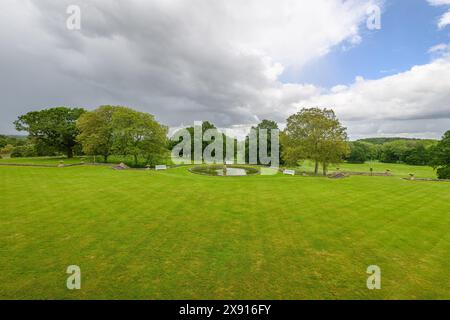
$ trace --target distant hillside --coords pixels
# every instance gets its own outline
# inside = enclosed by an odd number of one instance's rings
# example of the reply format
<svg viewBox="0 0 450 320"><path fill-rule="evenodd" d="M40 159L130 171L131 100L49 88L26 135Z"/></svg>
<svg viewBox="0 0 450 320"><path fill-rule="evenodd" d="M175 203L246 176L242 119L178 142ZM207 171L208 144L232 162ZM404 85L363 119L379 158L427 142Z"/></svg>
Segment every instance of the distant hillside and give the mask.
<svg viewBox="0 0 450 320"><path fill-rule="evenodd" d="M19 135L1 135L0 133L0 148L7 146L5 145L20 146L27 144L28 139L27 136Z"/></svg>
<svg viewBox="0 0 450 320"><path fill-rule="evenodd" d="M431 139L424 139L410 138L390 137L380 137L376 138L369 138L357 140L358 141L370 143L378 145L382 145L382 144L395 141L421 141L427 143L433 143L437 142L437 140Z"/></svg>
<svg viewBox="0 0 450 320"><path fill-rule="evenodd" d="M27 135L14 135L0 134L0 136L11 138L16 139L27 139Z"/></svg>

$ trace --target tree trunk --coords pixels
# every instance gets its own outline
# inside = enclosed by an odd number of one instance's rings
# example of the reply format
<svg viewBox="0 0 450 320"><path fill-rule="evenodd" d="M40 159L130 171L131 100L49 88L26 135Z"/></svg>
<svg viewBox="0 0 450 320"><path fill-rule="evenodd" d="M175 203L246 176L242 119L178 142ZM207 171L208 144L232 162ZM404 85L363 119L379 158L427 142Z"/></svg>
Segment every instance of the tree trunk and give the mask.
<svg viewBox="0 0 450 320"><path fill-rule="evenodd" d="M319 163L316 159L315 164L315 172L314 170L315 175L318 175L319 165Z"/></svg>
<svg viewBox="0 0 450 320"><path fill-rule="evenodd" d="M326 176L327 174L327 164L324 163L323 166L323 175Z"/></svg>
<svg viewBox="0 0 450 320"><path fill-rule="evenodd" d="M134 163L136 167L138 163L138 159L137 155L134 155Z"/></svg>
<svg viewBox="0 0 450 320"><path fill-rule="evenodd" d="M108 155L104 155L104 163L107 163L108 161Z"/></svg>
<svg viewBox="0 0 450 320"><path fill-rule="evenodd" d="M74 155L73 154L73 149L70 147L68 147L67 152L67 158L71 159L71 157L72 159Z"/></svg>

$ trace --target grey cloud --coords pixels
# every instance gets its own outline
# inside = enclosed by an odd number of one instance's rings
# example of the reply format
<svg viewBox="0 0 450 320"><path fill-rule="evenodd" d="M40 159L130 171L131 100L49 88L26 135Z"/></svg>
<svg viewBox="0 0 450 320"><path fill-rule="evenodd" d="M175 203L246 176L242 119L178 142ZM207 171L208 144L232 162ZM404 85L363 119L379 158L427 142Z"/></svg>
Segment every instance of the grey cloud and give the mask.
<svg viewBox="0 0 450 320"><path fill-rule="evenodd" d="M450 119L444 119L436 119L428 120L424 119L412 120L372 120L350 121L344 121L344 123L349 129L349 134L352 139L359 139L377 136L384 137L398 137L396 136L411 138L417 138L417 137L433 139L440 139L445 131L449 130L450 126Z"/></svg>
<svg viewBox="0 0 450 320"><path fill-rule="evenodd" d="M277 1L261 0L215 2L202 0L184 1L177 0L123 1L24 0L20 1L4 0L0 17L0 38L3 48L0 61L3 104L1 111L0 131L12 131L10 123L18 114L34 109L61 104L83 106L91 108L101 103L122 104L153 113L162 121L173 126L201 119L212 120L220 126L254 123L257 118L269 117L282 121L297 97L304 97L311 87L298 85L295 93L284 94L287 90L275 79L282 67L277 61L301 65L339 43L353 37L364 17L364 10L369 0L299 2L290 0ZM82 12L82 30L73 32L66 30L66 8L72 4L80 5Z"/></svg>

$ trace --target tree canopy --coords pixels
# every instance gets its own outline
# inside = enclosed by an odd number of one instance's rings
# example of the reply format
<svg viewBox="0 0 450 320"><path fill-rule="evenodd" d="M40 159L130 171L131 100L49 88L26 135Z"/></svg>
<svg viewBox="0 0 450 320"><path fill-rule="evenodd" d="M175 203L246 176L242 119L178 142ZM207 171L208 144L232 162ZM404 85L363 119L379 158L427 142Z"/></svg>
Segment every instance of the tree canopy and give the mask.
<svg viewBox="0 0 450 320"><path fill-rule="evenodd" d="M8 137L4 136L5 135L0 135L0 149L4 147L8 144Z"/></svg>
<svg viewBox="0 0 450 320"><path fill-rule="evenodd" d="M251 130L255 130L257 143L256 146L256 164L265 164L261 157L260 148L261 144L260 129L267 130L266 142L265 144L267 148L267 157L271 158L272 145L272 141L271 137L272 133L272 130L279 130L278 124L272 120L264 119L255 127L252 127ZM246 150L246 161L250 163L250 157L249 152L250 154L249 141L249 136L247 135L245 140ZM279 147L279 152L282 153L281 143Z"/></svg>
<svg viewBox="0 0 450 320"><path fill-rule="evenodd" d="M329 109L310 108L308 109L303 109L298 113L291 116L287 119L287 126L283 133L281 140L285 147L283 155L288 163L296 164L299 160L308 159L315 163L315 174L317 175L320 162L323 168L323 174L326 175L329 163L339 163L349 150L347 142L347 137L346 128L341 125L333 110Z"/></svg>
<svg viewBox="0 0 450 320"><path fill-rule="evenodd" d="M201 136L202 137L201 142L202 143L201 150L201 154L203 155L205 151L212 142L205 139L204 140L205 134L208 130L218 130L214 124L208 121L202 121ZM221 134L223 143L222 150L224 154L222 157L219 154L219 158L222 158L225 160L225 155L226 151L227 141L233 141L228 143L234 144L234 150L233 155L227 155L231 157L236 157L237 151L237 140L233 138L229 137L223 133ZM190 160L194 159L194 151L195 153L194 144L195 139L194 134L194 127L193 126L182 129L188 131L190 137L191 151ZM182 141L183 137L178 134L182 131L177 131L172 137L169 143L170 149L174 147ZM215 151L213 151L213 156L215 156ZM220 134L219 132L216 133ZM211 140L214 141L214 139Z"/></svg>
<svg viewBox="0 0 450 320"><path fill-rule="evenodd" d="M433 154L431 162L432 166L437 169L437 174L440 179L450 179L450 130L444 134L443 139L438 142L436 146L433 147Z"/></svg>
<svg viewBox="0 0 450 320"><path fill-rule="evenodd" d="M79 132L76 126L77 119L86 111L81 108L56 107L39 111L33 111L19 117L14 123L18 131L27 131L30 138L37 143L47 147L54 148L58 151L66 153L68 158L72 158L74 148L77 144L76 138Z"/></svg>
<svg viewBox="0 0 450 320"><path fill-rule="evenodd" d="M95 155L102 155L106 161L111 154L130 156L134 157L134 164L138 165L138 158L143 158L147 164L153 164L167 153L167 138L168 128L159 124L151 114L141 112L122 106L101 106L95 110L83 114L78 121L77 126L80 132L77 138L83 145L83 151L88 154Z"/></svg>
<svg viewBox="0 0 450 320"><path fill-rule="evenodd" d="M152 163L162 156L167 154L168 141L167 138L168 128L159 124L151 114L141 112L125 107L115 107L117 108L113 113L112 119L113 133L113 149L116 154L127 155L133 155L135 164L137 164L139 156L143 157L147 163Z"/></svg>
<svg viewBox="0 0 450 320"><path fill-rule="evenodd" d="M401 162L406 163L412 165L426 165L430 162L431 158L431 147L437 142L432 140L423 140L400 139L396 140L391 140L381 145L379 160L386 163L396 163Z"/></svg>
<svg viewBox="0 0 450 320"><path fill-rule="evenodd" d="M376 145L367 142L361 141L349 142L350 152L346 160L351 163L364 163L367 161L376 159L378 155L378 151L379 147Z"/></svg>
<svg viewBox="0 0 450 320"><path fill-rule="evenodd" d="M89 155L102 155L104 158L104 162L107 162L109 156L111 155L113 146L114 139L113 114L117 107L111 106L102 106L92 111L84 113L78 120L77 125L80 133L76 139L82 144L83 152Z"/></svg>

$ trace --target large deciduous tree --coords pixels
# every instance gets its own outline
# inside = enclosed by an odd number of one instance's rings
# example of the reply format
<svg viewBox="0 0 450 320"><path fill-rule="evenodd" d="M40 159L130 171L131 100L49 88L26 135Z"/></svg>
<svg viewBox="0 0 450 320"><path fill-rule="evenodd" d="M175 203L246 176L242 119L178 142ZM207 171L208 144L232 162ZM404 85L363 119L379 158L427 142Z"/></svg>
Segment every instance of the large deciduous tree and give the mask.
<svg viewBox="0 0 450 320"><path fill-rule="evenodd" d="M349 151L347 140L346 128L341 125L333 110L328 109L311 108L307 109L303 109L299 112L291 116L287 119L287 126L282 135L281 140L284 147L284 157L287 162L296 164L299 160L306 159L313 161L315 164L315 174L318 175L319 164L322 164L323 174L326 175L329 164L334 163L339 163L342 159Z"/></svg>
<svg viewBox="0 0 450 320"><path fill-rule="evenodd" d="M14 123L18 131L26 131L29 133L29 137L37 143L56 149L57 151L66 153L68 158L72 158L74 148L77 144L76 138L79 132L76 126L76 121L86 110L79 108L56 107L39 111L33 111L19 117Z"/></svg>
<svg viewBox="0 0 450 320"><path fill-rule="evenodd" d="M140 112L124 107L117 107L114 112L112 117L113 135L113 150L118 154L133 156L135 165L137 165L139 156L144 158L148 163L153 162L158 158L164 156L167 152L168 141L167 138L168 128L158 123L151 114Z"/></svg>
<svg viewBox="0 0 450 320"><path fill-rule="evenodd" d="M257 164L263 164L263 162L260 158L260 147L262 141L260 135L260 129L267 130L266 140L265 144L267 148L267 156L271 158L272 145L271 147L272 141L271 137L272 135L272 130L279 130L278 124L272 120L264 119L255 127L250 128L255 131L256 135L256 142L257 140L256 148ZM250 150L250 146L249 142L250 136L248 135L245 140L246 146L246 161L250 163L250 155L249 157ZM279 152L282 153L282 149L279 145Z"/></svg>
<svg viewBox="0 0 450 320"><path fill-rule="evenodd" d="M437 174L440 179L450 179L450 129L444 135L441 141L439 141L437 145L433 147L433 153L432 151L433 156L431 163L436 170L437 168Z"/></svg>
<svg viewBox="0 0 450 320"><path fill-rule="evenodd" d="M139 164L137 159L142 158L149 164L161 159L166 156L167 151L167 138L168 128L159 124L155 119L153 115L141 112L122 106L102 106L94 110L86 113L81 116L77 123L77 127L80 132L77 138L82 144L84 153L95 155L102 155L106 163L110 154L129 156L133 156L135 165Z"/></svg>
<svg viewBox="0 0 450 320"><path fill-rule="evenodd" d="M77 128L79 129L80 133L76 139L82 144L83 152L90 155L103 155L105 164L108 160L108 157L111 155L114 141L113 137L114 135L114 129L112 121L114 112L119 107L109 106L102 106L94 110L83 114L77 121Z"/></svg>
<svg viewBox="0 0 450 320"><path fill-rule="evenodd" d="M202 121L201 131L201 140L200 142L202 146L201 151L202 156L206 148L210 145L211 141L203 138L208 130L218 130L214 124L208 121ZM183 130L187 130L190 136L191 152L190 158L194 160L195 145L194 126L183 128ZM222 133L223 148L223 152L226 153L227 140L233 140L232 142L234 146L234 154L228 156L236 156L237 150L236 143L237 143L236 139L229 137ZM169 149L173 150L173 148L181 142L182 142L183 138L179 134L180 130L173 135L172 139L170 139L169 144ZM174 139L173 137L178 137ZM215 155L215 152L212 153Z"/></svg>

